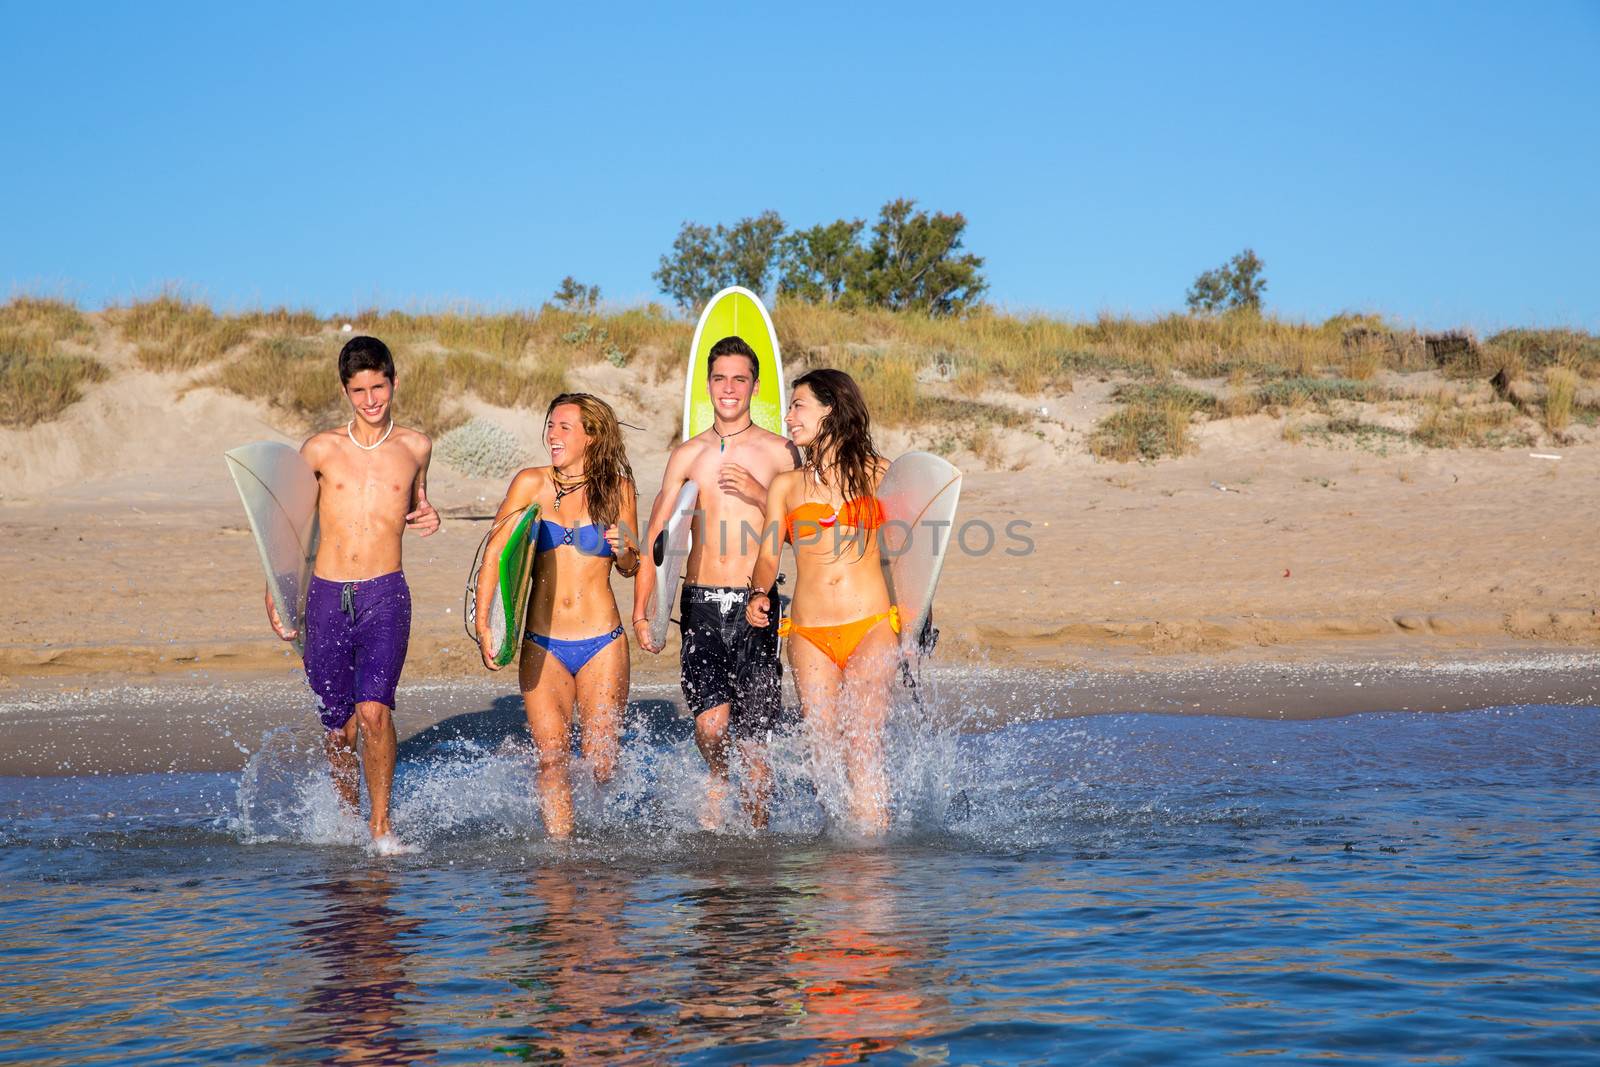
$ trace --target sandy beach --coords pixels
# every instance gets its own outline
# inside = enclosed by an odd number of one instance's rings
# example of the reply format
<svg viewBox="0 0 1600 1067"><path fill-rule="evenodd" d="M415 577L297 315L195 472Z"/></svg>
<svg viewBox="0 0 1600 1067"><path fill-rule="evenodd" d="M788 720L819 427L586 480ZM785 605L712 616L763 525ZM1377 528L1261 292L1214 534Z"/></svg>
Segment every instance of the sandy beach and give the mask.
<svg viewBox="0 0 1600 1067"><path fill-rule="evenodd" d="M1507 683L1474 697L1446 667L1559 658L1561 700L1587 703L1585 656L1600 648L1600 541L1592 533L1592 491L1600 472L1600 445L1583 438L1562 449L1368 449L1334 441L1289 443L1265 414L1196 425L1196 453L1155 463L1097 462L1082 443L1109 405L1109 387L1092 381L1044 397L987 394L986 403L1047 412L986 456L953 455L966 471L960 533L948 559L935 618L942 631L936 669L1078 679L1072 713L1179 705L1239 713L1305 713L1308 705L1277 684L1270 699L1242 698L1237 681L1192 690L1197 671L1256 678L1275 668L1312 686L1310 702L1327 712L1546 700L1541 685L1508 668ZM58 420L0 436L0 575L4 575L0 684L20 696L155 684L180 702L206 703L208 687L268 683L274 716L292 703L293 654L264 625L258 559L220 452L253 439L297 443L305 429L278 411L188 380L124 366ZM459 622L465 573L504 485L435 465L430 496L446 517L438 536L407 539L405 564L417 606L405 685L460 684L466 703L487 707L505 679L487 679ZM654 495L676 420L677 385L596 364L574 369L574 385L616 398L644 499ZM675 699L676 642L659 658L633 650L637 691ZM537 463L544 458L535 417L474 402L476 409L515 431ZM1350 671L1401 671L1399 689L1352 687ZM928 444L914 430L883 430L879 444L889 455ZM21 756L13 770L53 771L49 753ZM403 722L416 730L446 715L439 712ZM190 738L198 761L216 746ZM632 591L619 579L616 590L626 612ZM125 763L156 766L167 755Z"/></svg>

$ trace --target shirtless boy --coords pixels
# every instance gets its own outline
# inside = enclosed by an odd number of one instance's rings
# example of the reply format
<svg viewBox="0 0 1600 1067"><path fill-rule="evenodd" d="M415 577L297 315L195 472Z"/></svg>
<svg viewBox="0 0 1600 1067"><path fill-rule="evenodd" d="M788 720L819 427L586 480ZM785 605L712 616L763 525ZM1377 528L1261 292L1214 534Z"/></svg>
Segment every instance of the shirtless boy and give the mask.
<svg viewBox="0 0 1600 1067"><path fill-rule="evenodd" d="M357 336L344 345L338 360L341 383L353 415L345 426L312 435L299 450L319 481L318 514L321 533L306 605L305 671L318 701L325 748L340 799L350 810L359 812L358 747L370 802L369 828L376 846L395 848L388 808L398 746L391 712L409 641L412 602L401 567L401 536L408 528L425 537L439 530L440 518L426 499L426 479L432 444L421 432L394 425L391 407L395 389L395 369L390 350L377 338ZM297 635L278 618L269 592L266 602L270 624L278 636L288 641Z"/></svg>
<svg viewBox="0 0 1600 1067"><path fill-rule="evenodd" d="M719 340L710 351L707 382L714 415L712 427L673 448L651 515L645 545L651 545L664 528L681 487L692 480L700 491L680 609L683 633L681 682L686 702L695 719L696 742L712 773L701 824L715 829L728 787L728 761L731 744L739 743L748 773L747 807L754 826L765 827L770 775L761 744L781 716L781 676L775 627L752 628L744 617L750 578L758 554L767 486L779 472L799 467L800 453L784 438L752 423L751 402L760 387L758 359L747 343L734 335ZM633 620L636 639L647 652L660 653L662 646L651 644L649 616L657 577L651 553L646 552L636 584Z"/></svg>

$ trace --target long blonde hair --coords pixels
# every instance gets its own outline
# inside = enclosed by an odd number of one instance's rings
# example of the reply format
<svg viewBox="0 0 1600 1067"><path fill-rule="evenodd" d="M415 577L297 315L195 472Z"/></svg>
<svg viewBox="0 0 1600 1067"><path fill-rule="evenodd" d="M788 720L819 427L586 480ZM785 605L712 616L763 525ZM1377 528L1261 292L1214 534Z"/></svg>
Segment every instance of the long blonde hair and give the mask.
<svg viewBox="0 0 1600 1067"><path fill-rule="evenodd" d="M585 452L584 471L590 520L604 526L617 523L620 515L623 484L634 487L634 477L625 449L620 426L614 411L606 401L587 393L563 393L554 398L547 409L546 423L557 406L571 404L579 407L581 424L589 440Z"/></svg>

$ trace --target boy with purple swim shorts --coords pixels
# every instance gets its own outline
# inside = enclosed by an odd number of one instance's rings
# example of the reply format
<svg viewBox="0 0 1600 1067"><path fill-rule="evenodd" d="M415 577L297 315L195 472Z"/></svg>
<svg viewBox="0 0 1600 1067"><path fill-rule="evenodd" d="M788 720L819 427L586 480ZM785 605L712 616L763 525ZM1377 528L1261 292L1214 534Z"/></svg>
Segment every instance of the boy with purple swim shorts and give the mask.
<svg viewBox="0 0 1600 1067"><path fill-rule="evenodd" d="M363 336L350 339L339 355L339 374L353 417L343 426L313 435L299 450L318 480L319 544L306 606L305 667L325 731L324 745L339 798L352 813L360 811L360 778L365 778L370 806L369 827L375 845L383 851L398 848L388 816L397 745L392 713L409 640L412 601L401 566L401 539L407 529L427 537L438 530L441 520L426 498L426 479L432 444L424 434L394 424L391 406L397 385L392 354L379 339ZM285 641L297 636L280 621L268 594L267 611L273 629Z"/></svg>

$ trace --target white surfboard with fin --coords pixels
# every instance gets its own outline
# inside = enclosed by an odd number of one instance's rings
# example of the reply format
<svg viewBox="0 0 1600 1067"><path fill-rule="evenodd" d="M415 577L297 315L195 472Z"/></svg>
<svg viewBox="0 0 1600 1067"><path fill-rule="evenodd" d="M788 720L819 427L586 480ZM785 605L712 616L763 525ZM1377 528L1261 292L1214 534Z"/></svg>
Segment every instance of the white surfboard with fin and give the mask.
<svg viewBox="0 0 1600 1067"><path fill-rule="evenodd" d="M693 481L686 483L679 492L665 525L652 547L652 560L657 571L651 620L651 634L654 645L664 645L686 560L689 553L694 514L698 501L698 488Z"/></svg>
<svg viewBox="0 0 1600 1067"><path fill-rule="evenodd" d="M924 653L918 644L930 616L937 585L952 536L962 480L961 472L946 460L926 452L910 452L893 461L877 491L885 512L885 525L880 529L879 542L891 599L899 610L901 651L910 656Z"/></svg>
<svg viewBox="0 0 1600 1067"><path fill-rule="evenodd" d="M319 487L314 473L296 449L277 442L258 442L230 450L224 455L242 501L280 621L288 629L295 630L294 647L303 656L305 603L319 538L317 507Z"/></svg>

